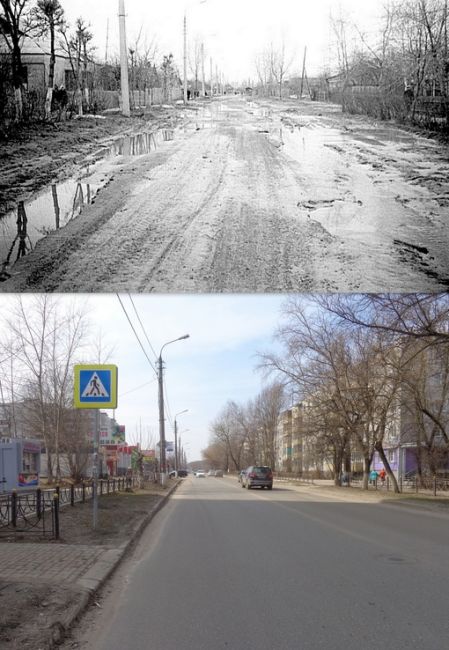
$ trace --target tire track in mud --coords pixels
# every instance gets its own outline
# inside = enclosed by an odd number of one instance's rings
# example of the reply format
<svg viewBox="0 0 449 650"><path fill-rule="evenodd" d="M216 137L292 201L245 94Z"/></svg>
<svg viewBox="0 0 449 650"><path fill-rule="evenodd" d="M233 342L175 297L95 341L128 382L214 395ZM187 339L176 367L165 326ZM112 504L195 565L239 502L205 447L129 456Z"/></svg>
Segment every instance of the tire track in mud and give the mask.
<svg viewBox="0 0 449 650"><path fill-rule="evenodd" d="M214 255L211 261L212 285L223 291L299 291L309 290L316 286L317 278L316 272L320 265L321 257L320 251L316 256L316 241L328 237L320 227L306 222L295 209L297 196L296 180L292 180L291 171L280 156L277 144L264 135L260 128L242 130L235 145L237 158L245 165L244 179L248 190L242 200L236 199L228 192L228 207ZM315 239L315 250L311 253L311 239ZM331 282L324 285L330 289Z"/></svg>
<svg viewBox="0 0 449 650"><path fill-rule="evenodd" d="M221 155L222 160L218 172L215 167L213 182L208 184L207 190L203 190L201 199L193 212L186 215L182 223L178 225L178 230L172 234L164 247L157 255L150 267L146 267L144 276L140 281L137 291L157 291L157 286L162 280L164 289L176 290L178 283L174 274L180 268L169 259L170 254L175 251L178 255L182 255L182 249L190 248L186 239L186 230L192 228L204 215L205 210L210 207L213 200L217 195L225 177L227 166L227 153L230 143L228 143ZM155 275L163 275L164 272L171 273L171 277L156 280ZM186 179L182 190L188 191L189 179L186 173ZM187 290L183 282L178 289ZM192 249L187 252L192 258ZM166 262L168 269L162 268ZM203 236L211 236L203 232ZM186 162L186 171L189 166ZM183 191L178 191L181 196Z"/></svg>

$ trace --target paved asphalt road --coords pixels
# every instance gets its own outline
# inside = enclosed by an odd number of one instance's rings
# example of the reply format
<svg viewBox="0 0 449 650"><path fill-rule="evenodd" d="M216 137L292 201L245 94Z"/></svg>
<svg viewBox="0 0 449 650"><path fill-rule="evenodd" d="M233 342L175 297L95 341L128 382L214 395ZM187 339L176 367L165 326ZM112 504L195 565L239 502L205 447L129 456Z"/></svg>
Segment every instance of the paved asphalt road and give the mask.
<svg viewBox="0 0 449 650"><path fill-rule="evenodd" d="M447 558L449 515L401 506L334 500L306 488L274 487L273 492L241 489L236 480L212 478L186 479L167 505L148 528L133 557L122 566L111 582L99 608L92 609L81 622L78 641L83 649L117 650L125 648L156 650L219 648L268 650L367 649L375 648L441 650L449 648L449 621L447 613L449 586L449 564Z"/></svg>

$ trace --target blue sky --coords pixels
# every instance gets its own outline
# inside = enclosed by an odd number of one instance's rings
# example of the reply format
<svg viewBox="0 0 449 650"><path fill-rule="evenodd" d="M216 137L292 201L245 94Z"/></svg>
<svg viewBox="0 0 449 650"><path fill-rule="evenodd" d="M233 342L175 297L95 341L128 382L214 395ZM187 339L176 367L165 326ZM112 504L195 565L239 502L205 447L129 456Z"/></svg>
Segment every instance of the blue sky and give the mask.
<svg viewBox="0 0 449 650"><path fill-rule="evenodd" d="M186 409L190 411L178 417L178 430L184 443L188 443L188 455L191 460L200 457L200 452L208 443L210 423L229 399L242 402L256 396L263 384L263 377L255 368L258 362L257 353L273 347L272 336L279 319L279 312L283 297L266 295L214 296L146 296L133 296L134 303L157 357L164 343L188 333L191 338L170 344L163 351L165 370L166 395L172 422L175 414ZM110 360L119 366L119 404L116 414L117 419L127 427L129 439L134 441L139 437L142 426L142 443L158 437L157 382L153 380L155 376L134 335L116 296L97 296L94 301L97 318L103 320L102 327L109 342L115 345L115 353ZM121 297L142 341L146 342L135 316L134 309L127 295ZM110 321L112 328L105 328L104 315L111 311L117 312ZM166 421L166 439L173 439L171 423ZM128 393L148 381L153 383ZM152 361L155 356L150 351L149 356Z"/></svg>
<svg viewBox="0 0 449 650"><path fill-rule="evenodd" d="M166 440L173 439L172 422L175 414L187 409L178 419L178 430L188 453L189 460L199 459L203 448L208 445L210 424L228 400L244 402L255 397L264 385L264 376L255 368L258 362L257 353L274 348L273 333L279 321L280 308L286 297L281 295L169 295L145 294L133 295L132 299L154 351L151 350L141 329L129 296L123 293L120 297L154 366L163 344L188 333L190 338L170 344L163 350L167 402L171 417L166 423ZM115 415L118 422L126 426L127 441L133 444L141 440L143 446L153 446L159 439L157 382L155 374L138 343L116 294L77 295L67 294L59 296L61 303L74 301L88 308L93 333L100 329L102 333L102 348L114 349L109 356L100 360L104 363L115 363L118 367L118 406ZM99 363L98 348L92 347L79 361L86 363ZM6 313L15 296L4 294L1 299L1 312ZM24 304L34 301L33 294L22 294Z"/></svg>

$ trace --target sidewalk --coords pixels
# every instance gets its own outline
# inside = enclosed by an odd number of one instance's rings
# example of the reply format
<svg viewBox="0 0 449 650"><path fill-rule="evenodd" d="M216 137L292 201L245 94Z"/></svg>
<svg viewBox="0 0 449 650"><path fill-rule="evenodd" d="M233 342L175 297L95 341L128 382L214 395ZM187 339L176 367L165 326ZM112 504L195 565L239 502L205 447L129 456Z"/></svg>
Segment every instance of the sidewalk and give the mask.
<svg viewBox="0 0 449 650"><path fill-rule="evenodd" d="M357 503L375 503L392 504L400 506L406 506L440 512L445 511L449 512L449 495L445 496L438 496L434 497L430 492L424 492L417 493L408 491L397 494L392 491L388 491L380 488L376 489L363 490L360 486L342 487L335 486L333 480L324 480L316 479L313 483L296 481L274 479L274 487L285 487L302 492L310 496L316 495L342 501Z"/></svg>
<svg viewBox="0 0 449 650"><path fill-rule="evenodd" d="M34 542L23 541L11 542L0 541L0 645L1 649L29 648L45 650L62 641L66 632L87 606L92 597L116 567L142 532L179 484L178 480L163 492L155 488L143 494L105 496L100 498L100 513L103 508L104 529L93 532L90 527L91 513L91 504L87 503L83 506L66 507L61 510L61 542L39 540ZM115 521L114 535L110 534L109 519L112 515ZM87 543L83 543L83 532L86 532ZM97 536L99 543L90 543ZM121 518L124 525L116 525ZM70 535L77 543L71 543Z"/></svg>

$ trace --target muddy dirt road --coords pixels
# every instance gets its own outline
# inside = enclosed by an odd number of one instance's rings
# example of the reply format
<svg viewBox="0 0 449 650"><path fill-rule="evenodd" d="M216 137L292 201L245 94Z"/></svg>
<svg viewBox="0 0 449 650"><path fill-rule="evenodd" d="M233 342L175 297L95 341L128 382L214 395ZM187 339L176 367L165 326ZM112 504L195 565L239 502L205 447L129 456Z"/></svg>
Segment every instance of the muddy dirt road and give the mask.
<svg viewBox="0 0 449 650"><path fill-rule="evenodd" d="M309 102L255 102L243 97L229 97L187 112L182 127L139 136L116 147L107 158L83 167L78 177L70 180L72 189L54 186L9 217L17 244L32 251L12 266L13 254L4 265L2 291L276 292L309 291L435 291L449 286L448 216L449 212L449 154L446 146L390 125L378 124L361 117L342 116L339 107ZM40 225L32 236L33 219ZM12 249L5 246L2 259Z"/></svg>

